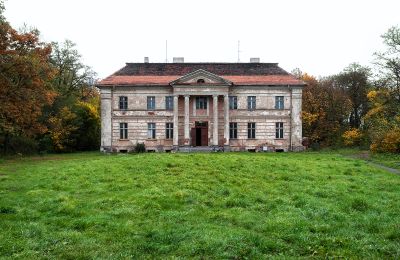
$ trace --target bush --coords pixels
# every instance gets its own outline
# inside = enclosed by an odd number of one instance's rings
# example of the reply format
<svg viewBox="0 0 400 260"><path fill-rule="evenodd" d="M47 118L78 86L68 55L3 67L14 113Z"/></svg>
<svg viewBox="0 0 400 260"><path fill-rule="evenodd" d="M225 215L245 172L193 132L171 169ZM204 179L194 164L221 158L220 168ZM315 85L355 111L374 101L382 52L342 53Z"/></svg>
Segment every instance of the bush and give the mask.
<svg viewBox="0 0 400 260"><path fill-rule="evenodd" d="M370 147L371 151L376 152L385 152L396 153L400 153L400 128L396 127L394 129L390 130L384 135L382 139L376 140L372 143Z"/></svg>
<svg viewBox="0 0 400 260"><path fill-rule="evenodd" d="M135 152L140 153L144 153L146 151L145 144L143 143L137 143L135 147Z"/></svg>
<svg viewBox="0 0 400 260"><path fill-rule="evenodd" d="M3 153L10 154L33 154L38 152L39 146L36 140L33 139L28 137L22 136L11 136L13 137L6 138L2 137L1 143L3 143L2 147Z"/></svg>
<svg viewBox="0 0 400 260"><path fill-rule="evenodd" d="M348 146L359 146L361 143L363 136L362 132L358 129L354 128L353 129L346 131L342 136L345 145Z"/></svg>

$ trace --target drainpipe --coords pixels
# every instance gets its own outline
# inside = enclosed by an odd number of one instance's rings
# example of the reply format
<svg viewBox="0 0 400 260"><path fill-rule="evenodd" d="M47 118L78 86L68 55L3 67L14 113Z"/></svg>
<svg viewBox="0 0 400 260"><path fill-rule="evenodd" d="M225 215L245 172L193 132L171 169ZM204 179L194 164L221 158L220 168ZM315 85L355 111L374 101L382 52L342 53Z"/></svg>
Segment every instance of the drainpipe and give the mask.
<svg viewBox="0 0 400 260"><path fill-rule="evenodd" d="M288 84L288 88L290 91L290 112L289 129L289 133L290 131L289 138L289 149L290 151L294 150L292 148L292 89Z"/></svg>
<svg viewBox="0 0 400 260"><path fill-rule="evenodd" d="M111 153L113 152L113 116L114 106L113 108L114 97L115 85L113 85L111 89L111 115L110 119L111 125Z"/></svg>

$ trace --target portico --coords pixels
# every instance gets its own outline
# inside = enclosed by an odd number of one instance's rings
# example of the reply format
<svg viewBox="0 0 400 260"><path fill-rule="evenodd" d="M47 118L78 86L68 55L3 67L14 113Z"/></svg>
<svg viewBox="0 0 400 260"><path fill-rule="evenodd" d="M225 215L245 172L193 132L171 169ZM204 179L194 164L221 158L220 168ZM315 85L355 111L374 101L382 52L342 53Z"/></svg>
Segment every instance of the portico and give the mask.
<svg viewBox="0 0 400 260"><path fill-rule="evenodd" d="M211 142L208 144L215 147L218 146L225 146L225 148L229 148L229 89L232 84L233 83L216 75L201 69L185 75L170 83L173 89L174 99L174 112L173 116L174 126L174 135L173 146L178 149L179 143L179 97L182 96L184 100L183 110L184 120L184 129L183 146L191 146L191 134L190 123L191 119L200 119L197 121L206 121L212 126L209 132L211 135ZM195 99L200 97L205 97L205 106L201 108ZM219 126L223 123L223 139L220 143L219 132ZM222 112L219 108L219 101L220 97L223 98ZM190 103L194 104L193 105L192 113L190 113ZM223 118L222 122L219 122L219 118ZM212 103L212 108L207 104ZM205 114L203 110L206 110Z"/></svg>
<svg viewBox="0 0 400 260"><path fill-rule="evenodd" d="M207 142L209 146L223 146L227 149L229 149L229 98L227 93L214 93L210 95L204 95L204 93L194 93L198 95L191 95L184 93L183 95L175 94L174 99L173 120L174 124L173 129L174 132L173 143L174 148L177 149L181 143L184 146L193 146L193 136L190 135L196 126L196 122L205 122L208 130L207 133L207 138L211 138L210 142ZM183 142L179 140L180 124L180 118L182 118L179 113L179 102L183 100L183 124L184 132ZM196 98L205 97L207 108L205 109L198 109L196 106ZM220 140L219 130L223 124L223 141ZM222 114L220 109L221 105L223 109ZM221 117L224 119L220 122ZM220 101L221 97L224 101ZM209 104L213 104L210 108ZM191 125L193 126L191 130Z"/></svg>

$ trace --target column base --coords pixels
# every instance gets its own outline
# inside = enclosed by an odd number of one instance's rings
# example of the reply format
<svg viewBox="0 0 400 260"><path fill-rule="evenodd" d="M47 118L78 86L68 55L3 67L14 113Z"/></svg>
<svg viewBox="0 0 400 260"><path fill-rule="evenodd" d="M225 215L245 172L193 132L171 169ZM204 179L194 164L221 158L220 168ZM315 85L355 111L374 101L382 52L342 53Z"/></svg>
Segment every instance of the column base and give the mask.
<svg viewBox="0 0 400 260"><path fill-rule="evenodd" d="M230 149L230 145L224 145L224 152L230 152L231 150Z"/></svg>

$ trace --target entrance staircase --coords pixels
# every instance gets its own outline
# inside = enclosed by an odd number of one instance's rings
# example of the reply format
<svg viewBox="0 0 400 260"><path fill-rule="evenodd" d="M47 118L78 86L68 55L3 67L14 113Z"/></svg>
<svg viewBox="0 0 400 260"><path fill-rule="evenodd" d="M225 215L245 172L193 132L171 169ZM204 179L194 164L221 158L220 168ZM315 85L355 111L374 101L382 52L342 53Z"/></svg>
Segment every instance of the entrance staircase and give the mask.
<svg viewBox="0 0 400 260"><path fill-rule="evenodd" d="M223 148L221 147L202 146L199 146L193 147L190 146L186 147L179 147L179 152L216 152L223 151Z"/></svg>

